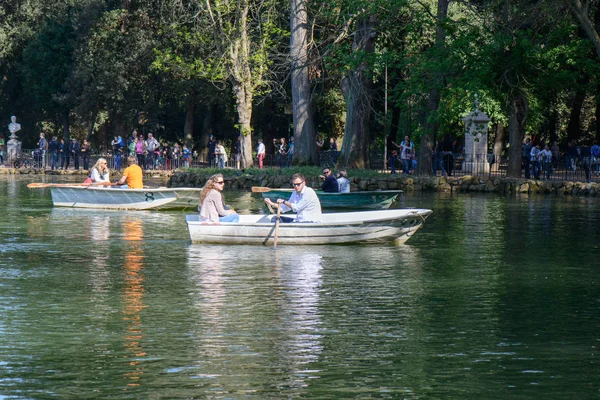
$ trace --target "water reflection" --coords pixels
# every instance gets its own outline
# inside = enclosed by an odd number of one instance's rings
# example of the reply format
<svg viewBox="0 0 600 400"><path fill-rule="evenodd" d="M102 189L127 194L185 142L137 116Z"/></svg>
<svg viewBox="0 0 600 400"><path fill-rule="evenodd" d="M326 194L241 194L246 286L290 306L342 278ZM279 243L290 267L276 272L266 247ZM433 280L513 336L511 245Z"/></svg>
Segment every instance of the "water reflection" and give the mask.
<svg viewBox="0 0 600 400"><path fill-rule="evenodd" d="M279 345L279 356L285 359L286 366L289 370L289 381L284 384L288 386L298 388L306 386L306 379L319 373L321 371L305 367L310 363L318 360L323 350L321 328L322 322L319 307L322 284L322 255L317 252L293 247L289 247L282 251L275 251L274 267L279 273L280 284L284 293L281 303L281 326L285 332L283 336L284 340Z"/></svg>
<svg viewBox="0 0 600 400"><path fill-rule="evenodd" d="M271 247L239 246L233 252L230 247L220 246L192 245L188 249L188 260L191 280L196 281L195 304L199 312L197 350L203 361L203 374L198 377L218 379L218 386L226 391L232 384L232 377L240 375L250 382L275 367L287 372L277 385L301 387L307 370L305 365L318 359L323 347L320 334L321 318L319 307L322 282L322 255L314 251L299 251L293 247L281 248L274 251ZM223 360L237 360L228 365L226 375L222 365Z"/></svg>
<svg viewBox="0 0 600 400"><path fill-rule="evenodd" d="M144 263L144 258L142 247L144 235L142 227L142 219L133 217L124 217L123 222L123 229L124 239L127 243L124 258L125 275L124 280L123 307L123 319L127 324L124 338L125 358L132 369L123 375L127 382L127 386L139 386L141 377L144 373L141 362L146 355L141 343L144 336L142 328L141 312L145 307L143 302L144 292L144 277L143 273Z"/></svg>

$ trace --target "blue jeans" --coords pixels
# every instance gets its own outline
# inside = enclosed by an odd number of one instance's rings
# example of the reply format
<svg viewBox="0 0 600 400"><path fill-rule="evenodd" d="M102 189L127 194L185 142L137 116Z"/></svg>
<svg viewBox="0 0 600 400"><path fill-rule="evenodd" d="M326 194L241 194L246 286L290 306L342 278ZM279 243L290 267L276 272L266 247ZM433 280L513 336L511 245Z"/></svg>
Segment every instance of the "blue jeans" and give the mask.
<svg viewBox="0 0 600 400"><path fill-rule="evenodd" d="M51 170L58 169L59 166L58 161L58 153L56 152L52 152L51 155Z"/></svg>
<svg viewBox="0 0 600 400"><path fill-rule="evenodd" d="M407 159L402 159L403 165L403 170L404 174L409 174L410 170L411 160Z"/></svg>
<svg viewBox="0 0 600 400"><path fill-rule="evenodd" d="M396 163L397 157L395 156L391 156L389 160L389 165L391 169L391 174L396 174Z"/></svg>
<svg viewBox="0 0 600 400"><path fill-rule="evenodd" d="M531 166L532 164L534 179L539 181L541 169L541 165L540 161L531 161Z"/></svg>
<svg viewBox="0 0 600 400"><path fill-rule="evenodd" d="M237 213L233 213L222 217L219 217L219 222L231 222L235 223L239 222L239 216Z"/></svg>
<svg viewBox="0 0 600 400"><path fill-rule="evenodd" d="M442 175L443 176L447 175L447 174L443 165L443 159L440 157L436 157L433 163L433 175L436 176L437 172L437 170L440 170Z"/></svg>

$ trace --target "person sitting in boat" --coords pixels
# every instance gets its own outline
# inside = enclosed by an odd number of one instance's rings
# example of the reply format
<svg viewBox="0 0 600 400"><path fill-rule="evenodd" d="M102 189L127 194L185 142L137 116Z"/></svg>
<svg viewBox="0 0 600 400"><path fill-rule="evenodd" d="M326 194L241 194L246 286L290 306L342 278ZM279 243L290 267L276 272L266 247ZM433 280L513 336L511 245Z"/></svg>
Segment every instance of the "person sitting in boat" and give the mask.
<svg viewBox="0 0 600 400"><path fill-rule="evenodd" d="M344 193L349 193L350 191L350 183L348 179L347 178L347 173L345 169L340 169L338 172L337 176L337 180L339 188L339 192Z"/></svg>
<svg viewBox="0 0 600 400"><path fill-rule="evenodd" d="M222 174L215 174L208 179L202 190L200 197L200 206L199 204L200 219L205 222L215 223L226 222L239 222L239 215L230 207L224 204L222 193L224 186L224 178Z"/></svg>
<svg viewBox="0 0 600 400"><path fill-rule="evenodd" d="M325 167L322 171L321 179L325 179L321 186L321 190L324 192L339 192L339 187L338 182L333 174L329 168Z"/></svg>
<svg viewBox="0 0 600 400"><path fill-rule="evenodd" d="M139 189L143 188L143 173L141 167L137 163L137 156L130 156L127 158L128 166L124 171L123 175L119 181L114 184L120 186L124 188L135 189Z"/></svg>
<svg viewBox="0 0 600 400"><path fill-rule="evenodd" d="M292 182L294 190L288 201L281 199L277 199L277 203L272 202L268 197L264 201L270 206L280 207L282 212L286 212L291 210L296 213L296 218L281 217L281 222L320 222L322 214L320 201L315 191L306 185L306 181L304 175L297 173L293 175Z"/></svg>
<svg viewBox="0 0 600 400"><path fill-rule="evenodd" d="M92 166L90 177L89 177L91 181L90 186L111 186L110 177L110 172L107 165L107 160L104 158L99 158L93 167Z"/></svg>

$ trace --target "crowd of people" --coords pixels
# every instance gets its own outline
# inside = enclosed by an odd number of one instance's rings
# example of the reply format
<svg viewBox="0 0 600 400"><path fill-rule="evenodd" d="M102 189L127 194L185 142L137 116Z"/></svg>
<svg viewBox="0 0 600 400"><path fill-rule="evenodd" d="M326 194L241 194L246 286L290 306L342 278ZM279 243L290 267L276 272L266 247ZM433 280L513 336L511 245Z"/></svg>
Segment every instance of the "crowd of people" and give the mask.
<svg viewBox="0 0 600 400"><path fill-rule="evenodd" d="M587 183L591 181L593 175L600 176L600 146L597 140L585 140L580 145L574 140L568 143L566 150L562 153L556 141L549 144L539 143L533 144L530 138L526 138L522 151L522 166L524 173L526 179L539 179L543 177L548 180L551 179L552 174L559 166L559 159L564 156L564 162L565 170L575 172L580 168L584 171Z"/></svg>
<svg viewBox="0 0 600 400"><path fill-rule="evenodd" d="M128 139L126 144L121 136L115 136L111 143L112 151L114 158L114 169L121 169L124 155L131 156L135 156L138 166L146 170L163 169L170 169L182 167L189 167L191 164L192 153L190 148L185 144L181 145L176 141L172 144L166 141L160 141L156 139L152 133L148 133L147 139L135 129L132 134Z"/></svg>

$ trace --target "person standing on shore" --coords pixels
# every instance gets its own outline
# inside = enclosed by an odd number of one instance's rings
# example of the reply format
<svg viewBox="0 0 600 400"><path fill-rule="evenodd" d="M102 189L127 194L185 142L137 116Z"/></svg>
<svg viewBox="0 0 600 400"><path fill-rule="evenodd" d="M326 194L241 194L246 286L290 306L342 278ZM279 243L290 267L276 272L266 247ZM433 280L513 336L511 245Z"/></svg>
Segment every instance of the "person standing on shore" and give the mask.
<svg viewBox="0 0 600 400"><path fill-rule="evenodd" d="M551 175L553 171L552 157L552 153L548 144L546 144L544 148L541 152L540 154L542 165L542 169L545 173L546 180L550 180Z"/></svg>
<svg viewBox="0 0 600 400"><path fill-rule="evenodd" d="M38 142L39 160L41 168L45 168L45 157L48 146L48 142L45 138L45 134L44 132L40 132L40 137Z"/></svg>
<svg viewBox="0 0 600 400"><path fill-rule="evenodd" d="M74 162L74 168L75 170L79 170L79 165L80 145L76 138L72 138L72 142L69 147L69 151L70 155Z"/></svg>
<svg viewBox="0 0 600 400"><path fill-rule="evenodd" d="M89 141L86 139L84 139L83 143L81 146L81 152L83 164L83 169L85 170L89 170L90 162L91 145Z"/></svg>
<svg viewBox="0 0 600 400"><path fill-rule="evenodd" d="M258 140L257 156L259 164L259 169L263 169L264 167L264 159L266 155L266 151L265 146L262 139L260 137Z"/></svg>
<svg viewBox="0 0 600 400"><path fill-rule="evenodd" d="M48 146L50 156L50 160L51 170L55 170L58 169L58 158L59 144L57 141L57 137L53 136Z"/></svg>
<svg viewBox="0 0 600 400"><path fill-rule="evenodd" d="M525 177L525 179L530 179L531 152L532 148L532 147L530 138L526 138L523 146L522 153L522 163L524 171Z"/></svg>

